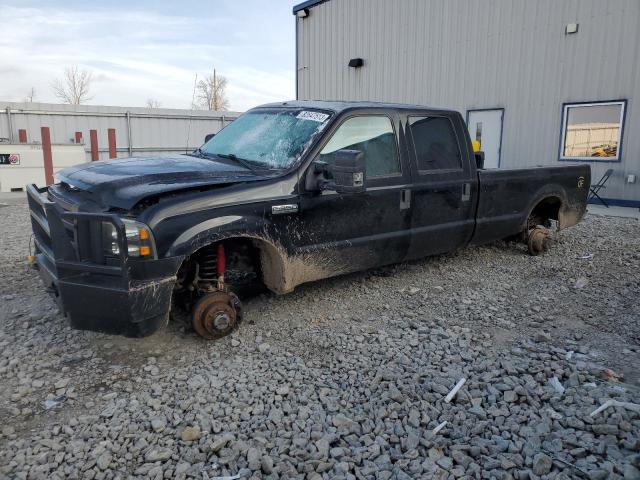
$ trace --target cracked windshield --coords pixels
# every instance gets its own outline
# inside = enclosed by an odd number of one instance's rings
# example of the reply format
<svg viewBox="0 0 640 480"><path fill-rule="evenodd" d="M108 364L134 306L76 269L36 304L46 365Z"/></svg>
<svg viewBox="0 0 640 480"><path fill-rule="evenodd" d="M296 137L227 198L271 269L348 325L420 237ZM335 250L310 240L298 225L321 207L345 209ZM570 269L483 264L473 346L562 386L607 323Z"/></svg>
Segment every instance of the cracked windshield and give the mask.
<svg viewBox="0 0 640 480"><path fill-rule="evenodd" d="M311 143L314 138L326 125L330 115L321 111L294 109L260 109L248 112L240 117L221 131L200 149L201 153L207 156L214 155L235 159L246 162L254 166L270 169L285 169L291 167Z"/></svg>

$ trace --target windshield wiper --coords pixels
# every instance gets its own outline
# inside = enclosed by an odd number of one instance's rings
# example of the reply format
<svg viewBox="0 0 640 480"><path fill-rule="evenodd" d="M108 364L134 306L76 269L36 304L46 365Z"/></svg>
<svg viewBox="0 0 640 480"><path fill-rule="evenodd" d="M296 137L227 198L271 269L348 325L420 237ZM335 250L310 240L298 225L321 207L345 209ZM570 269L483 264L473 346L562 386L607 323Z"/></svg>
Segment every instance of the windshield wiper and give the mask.
<svg viewBox="0 0 640 480"><path fill-rule="evenodd" d="M186 155L193 156L200 158L206 158L206 154L202 151L200 147L198 147L193 151L189 153L186 153Z"/></svg>
<svg viewBox="0 0 640 480"><path fill-rule="evenodd" d="M244 167L253 172L255 170L254 166L251 165L250 161L236 156L236 155L231 153L227 154L217 153L215 155L219 157L232 160Z"/></svg>

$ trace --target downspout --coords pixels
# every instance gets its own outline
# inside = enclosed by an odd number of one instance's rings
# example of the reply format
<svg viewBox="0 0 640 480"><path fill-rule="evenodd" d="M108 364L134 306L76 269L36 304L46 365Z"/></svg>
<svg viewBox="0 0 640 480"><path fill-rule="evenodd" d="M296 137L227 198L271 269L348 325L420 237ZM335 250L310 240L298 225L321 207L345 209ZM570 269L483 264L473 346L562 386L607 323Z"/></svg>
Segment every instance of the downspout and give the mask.
<svg viewBox="0 0 640 480"><path fill-rule="evenodd" d="M8 124L9 137L10 143L14 143L14 136L12 120L11 115L11 107L7 106L6 109Z"/></svg>
<svg viewBox="0 0 640 480"><path fill-rule="evenodd" d="M298 100L299 98L299 90L298 81L299 83L298 74L298 45L299 41L298 28L298 17L294 12L295 30L295 87L295 99Z"/></svg>
<svg viewBox="0 0 640 480"><path fill-rule="evenodd" d="M127 131L128 137L128 154L131 158L132 154L132 137L131 120L131 116L129 111L127 111L126 114Z"/></svg>

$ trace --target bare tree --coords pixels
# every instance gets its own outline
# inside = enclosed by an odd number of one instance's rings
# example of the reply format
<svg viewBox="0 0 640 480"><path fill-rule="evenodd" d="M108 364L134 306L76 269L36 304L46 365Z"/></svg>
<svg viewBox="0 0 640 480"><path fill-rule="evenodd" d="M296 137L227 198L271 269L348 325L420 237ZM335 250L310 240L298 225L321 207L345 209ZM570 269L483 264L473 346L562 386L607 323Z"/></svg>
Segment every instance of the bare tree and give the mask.
<svg viewBox="0 0 640 480"><path fill-rule="evenodd" d="M53 94L65 103L77 105L84 103L92 98L88 95L92 81L92 73L87 70L79 70L77 66L66 67L63 79L56 79L52 85Z"/></svg>
<svg viewBox="0 0 640 480"><path fill-rule="evenodd" d="M198 104L205 109L215 111L228 110L229 106L229 101L226 96L227 79L225 77L218 75L214 68L212 75L207 76L196 84Z"/></svg>
<svg viewBox="0 0 640 480"><path fill-rule="evenodd" d="M155 99L151 98L149 98L148 100L147 98L146 107L148 108L152 108L156 109L161 107L161 102Z"/></svg>
<svg viewBox="0 0 640 480"><path fill-rule="evenodd" d="M33 88L32 86L29 91L24 100L25 102L29 103L33 103L36 95L34 86Z"/></svg>

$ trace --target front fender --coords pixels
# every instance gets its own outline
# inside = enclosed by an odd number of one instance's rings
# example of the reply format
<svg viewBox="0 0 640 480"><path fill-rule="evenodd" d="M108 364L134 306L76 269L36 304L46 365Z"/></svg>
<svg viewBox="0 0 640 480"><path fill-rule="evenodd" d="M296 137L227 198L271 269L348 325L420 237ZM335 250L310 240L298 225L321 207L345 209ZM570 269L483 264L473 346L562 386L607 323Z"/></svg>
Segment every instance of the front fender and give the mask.
<svg viewBox="0 0 640 480"><path fill-rule="evenodd" d="M177 237L167 252L167 256L183 256L187 257L206 245L222 240L245 239L250 239L260 253L260 264L263 282L267 288L275 293L280 294L291 292L297 285L335 275L336 271L328 265L326 259L320 258L309 253L296 255L287 251L279 241L273 239L269 234L271 224L263 218L228 215L206 220L189 228Z"/></svg>
<svg viewBox="0 0 640 480"><path fill-rule="evenodd" d="M262 276L262 280L267 288L277 294L288 293L305 280L304 278L299 278L299 272L307 271L300 268L300 263L304 263L303 259L290 256L280 244L269 236L269 223L262 218L228 215L206 220L189 228L179 235L167 251L167 256L175 256L179 255L187 257L206 245L222 240L238 238L250 239L259 250Z"/></svg>
<svg viewBox="0 0 640 480"><path fill-rule="evenodd" d="M250 237L263 238L267 237L268 224L264 219L256 217L249 217L237 215L227 215L206 220L190 227L180 234L169 247L165 256L190 255L204 246L223 239L231 237Z"/></svg>

